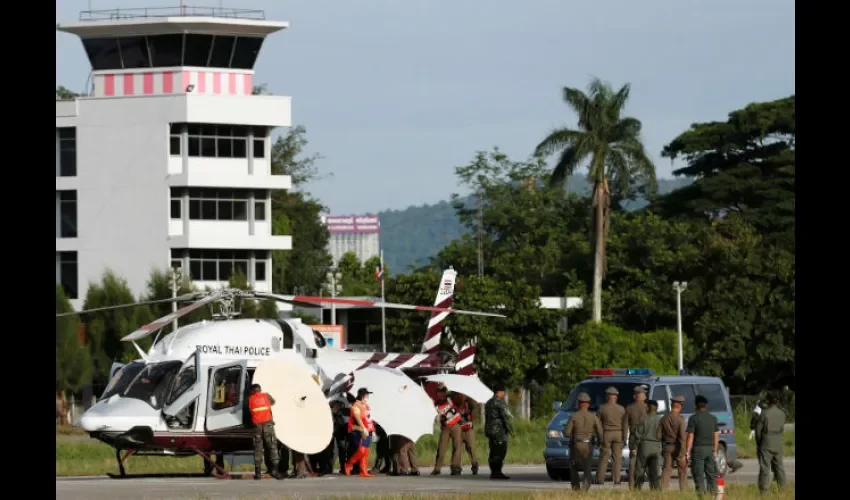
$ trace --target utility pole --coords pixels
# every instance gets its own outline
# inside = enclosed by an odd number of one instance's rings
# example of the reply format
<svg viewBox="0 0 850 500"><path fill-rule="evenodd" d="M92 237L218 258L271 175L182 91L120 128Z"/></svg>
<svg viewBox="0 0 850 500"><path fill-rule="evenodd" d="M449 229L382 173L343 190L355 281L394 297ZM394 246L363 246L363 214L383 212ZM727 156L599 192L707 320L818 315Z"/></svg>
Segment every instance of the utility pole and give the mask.
<svg viewBox="0 0 850 500"><path fill-rule="evenodd" d="M171 269L172 287L172 299L174 299L172 302L172 313L176 313L177 309L177 301L176 301L178 289L178 272L176 268L172 267ZM178 322L176 318L172 322L172 332L176 331L178 327Z"/></svg>
<svg viewBox="0 0 850 500"><path fill-rule="evenodd" d="M342 277L341 273L336 268L332 268L326 275L327 283L332 298L336 298L338 293L341 293L342 289L341 283L339 283ZM331 302L331 324L336 326L336 306L335 302Z"/></svg>
<svg viewBox="0 0 850 500"><path fill-rule="evenodd" d="M483 277L483 210L482 191L480 187L476 195L478 205L477 224L477 253L478 275L479 278Z"/></svg>
<svg viewBox="0 0 850 500"><path fill-rule="evenodd" d="M382 326L382 352L387 352L386 339L386 321L385 308L383 304L385 301L385 280L383 274L384 268L383 249L380 252L380 273L379 277L381 285L381 300L382 304L381 308Z"/></svg>
<svg viewBox="0 0 850 500"><path fill-rule="evenodd" d="M683 341L682 322L681 299L681 294L687 289L687 282L683 282L675 281L673 284L673 288L677 296L677 319L678 341L678 367L680 375L684 375L683 356Z"/></svg>

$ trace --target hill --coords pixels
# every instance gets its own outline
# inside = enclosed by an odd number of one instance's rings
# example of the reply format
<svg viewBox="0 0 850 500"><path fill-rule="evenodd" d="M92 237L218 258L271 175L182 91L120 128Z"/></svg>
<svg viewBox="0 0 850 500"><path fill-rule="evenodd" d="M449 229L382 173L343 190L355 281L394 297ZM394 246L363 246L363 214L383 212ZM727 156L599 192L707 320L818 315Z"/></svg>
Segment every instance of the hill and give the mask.
<svg viewBox="0 0 850 500"><path fill-rule="evenodd" d="M435 204L427 204L420 206L411 206L402 210L387 210L378 213L381 223L381 243L384 250L384 258L389 269L396 272L406 272L410 267L427 263L429 258L437 253L449 243L467 231L459 222L450 201L442 201ZM667 193L690 183L691 179L681 178L679 179L658 179L659 194ZM581 194L589 194L590 186L585 179L577 177L570 180L568 191ZM629 210L639 209L646 205L646 200L637 200L628 206Z"/></svg>

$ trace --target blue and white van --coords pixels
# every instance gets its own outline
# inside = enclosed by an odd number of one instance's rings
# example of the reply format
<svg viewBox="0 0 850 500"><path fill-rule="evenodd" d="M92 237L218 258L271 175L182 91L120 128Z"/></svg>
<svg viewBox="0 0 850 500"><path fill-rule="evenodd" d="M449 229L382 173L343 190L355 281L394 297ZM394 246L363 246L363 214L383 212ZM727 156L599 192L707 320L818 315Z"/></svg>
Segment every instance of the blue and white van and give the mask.
<svg viewBox="0 0 850 500"><path fill-rule="evenodd" d="M700 394L708 399L708 410L718 418L720 429L720 447L717 460L720 474L727 474L728 461L736 458L735 423L727 388L720 378L687 375L683 376L657 376L651 369L595 369L590 371L590 377L574 387L566 401L554 403L556 413L547 428L544 455L548 476L554 480L568 480L570 476L569 441L562 435L570 416L577 408L577 395L583 391L591 397L590 411L595 413L606 400L605 389L611 385L619 390L618 403L625 407L633 402L633 393L636 385L644 386L648 399L659 401L659 415L669 412L671 396L684 395L683 417L688 418L695 412L695 397ZM625 474L628 469L629 459L629 448L624 445L621 474ZM599 449L595 448L593 453L592 468L595 472L598 468ZM613 463L609 462L608 471Z"/></svg>

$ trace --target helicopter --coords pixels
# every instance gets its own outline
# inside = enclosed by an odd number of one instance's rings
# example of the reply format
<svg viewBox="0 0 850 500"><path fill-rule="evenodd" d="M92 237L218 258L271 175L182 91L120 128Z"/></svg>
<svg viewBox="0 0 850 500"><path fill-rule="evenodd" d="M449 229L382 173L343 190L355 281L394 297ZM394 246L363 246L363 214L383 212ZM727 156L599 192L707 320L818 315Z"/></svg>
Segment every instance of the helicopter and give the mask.
<svg viewBox="0 0 850 500"><path fill-rule="evenodd" d="M451 313L504 318L502 314L451 309L457 272L449 267L443 274L433 307L353 299L289 295L231 289L187 294L169 301L192 303L136 329L120 340L132 343L141 358L126 364L112 363L110 381L98 401L81 416L79 426L92 437L114 447L120 477L126 477L124 463L131 456L201 456L204 460L204 473L226 478L223 456L246 454L253 450L250 420L245 404L255 369L263 361L277 357L298 356L329 400L339 396L354 372L372 364L398 369L411 377L450 372L467 374L475 353L474 345L458 349L450 336L457 358L453 363L452 354L437 350L445 318ZM296 319L236 319L245 300L272 300L307 307L319 307L324 304L340 304L432 312L421 353L352 352L329 345L322 334ZM163 327L203 306L215 307L213 319L185 325L159 338ZM136 303L58 314L57 317L141 305ZM136 342L156 333L156 337L146 353Z"/></svg>

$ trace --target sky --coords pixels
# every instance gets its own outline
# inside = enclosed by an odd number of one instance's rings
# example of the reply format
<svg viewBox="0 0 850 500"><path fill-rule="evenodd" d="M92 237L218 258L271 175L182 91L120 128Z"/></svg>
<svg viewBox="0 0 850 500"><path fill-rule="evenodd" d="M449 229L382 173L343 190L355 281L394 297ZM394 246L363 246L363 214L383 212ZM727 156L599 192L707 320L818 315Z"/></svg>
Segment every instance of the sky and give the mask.
<svg viewBox="0 0 850 500"><path fill-rule="evenodd" d="M673 0L604 0L595 2L572 0L291 0L187 1L186 5L264 9L266 19L290 22L290 28L268 36L255 67L254 84L267 83L270 93L292 96L292 123L306 126L310 153L321 153L320 172L331 175L306 187L336 215L369 213L447 200L453 192L464 193L453 172L473 159L476 151L497 147L517 160L526 159L552 128L575 125L576 118L561 100L563 86L585 88L592 77L598 77L616 86L631 83L631 97L625 113L643 121L644 143L655 160L658 177L672 177L673 164L659 155L663 146L695 122L724 120L729 112L753 102L773 100L795 93L795 5L793 0L715 0L708 2ZM77 36L56 32L56 83L81 92L91 68ZM179 6L179 0L58 0L57 23L77 21L80 10Z"/></svg>

